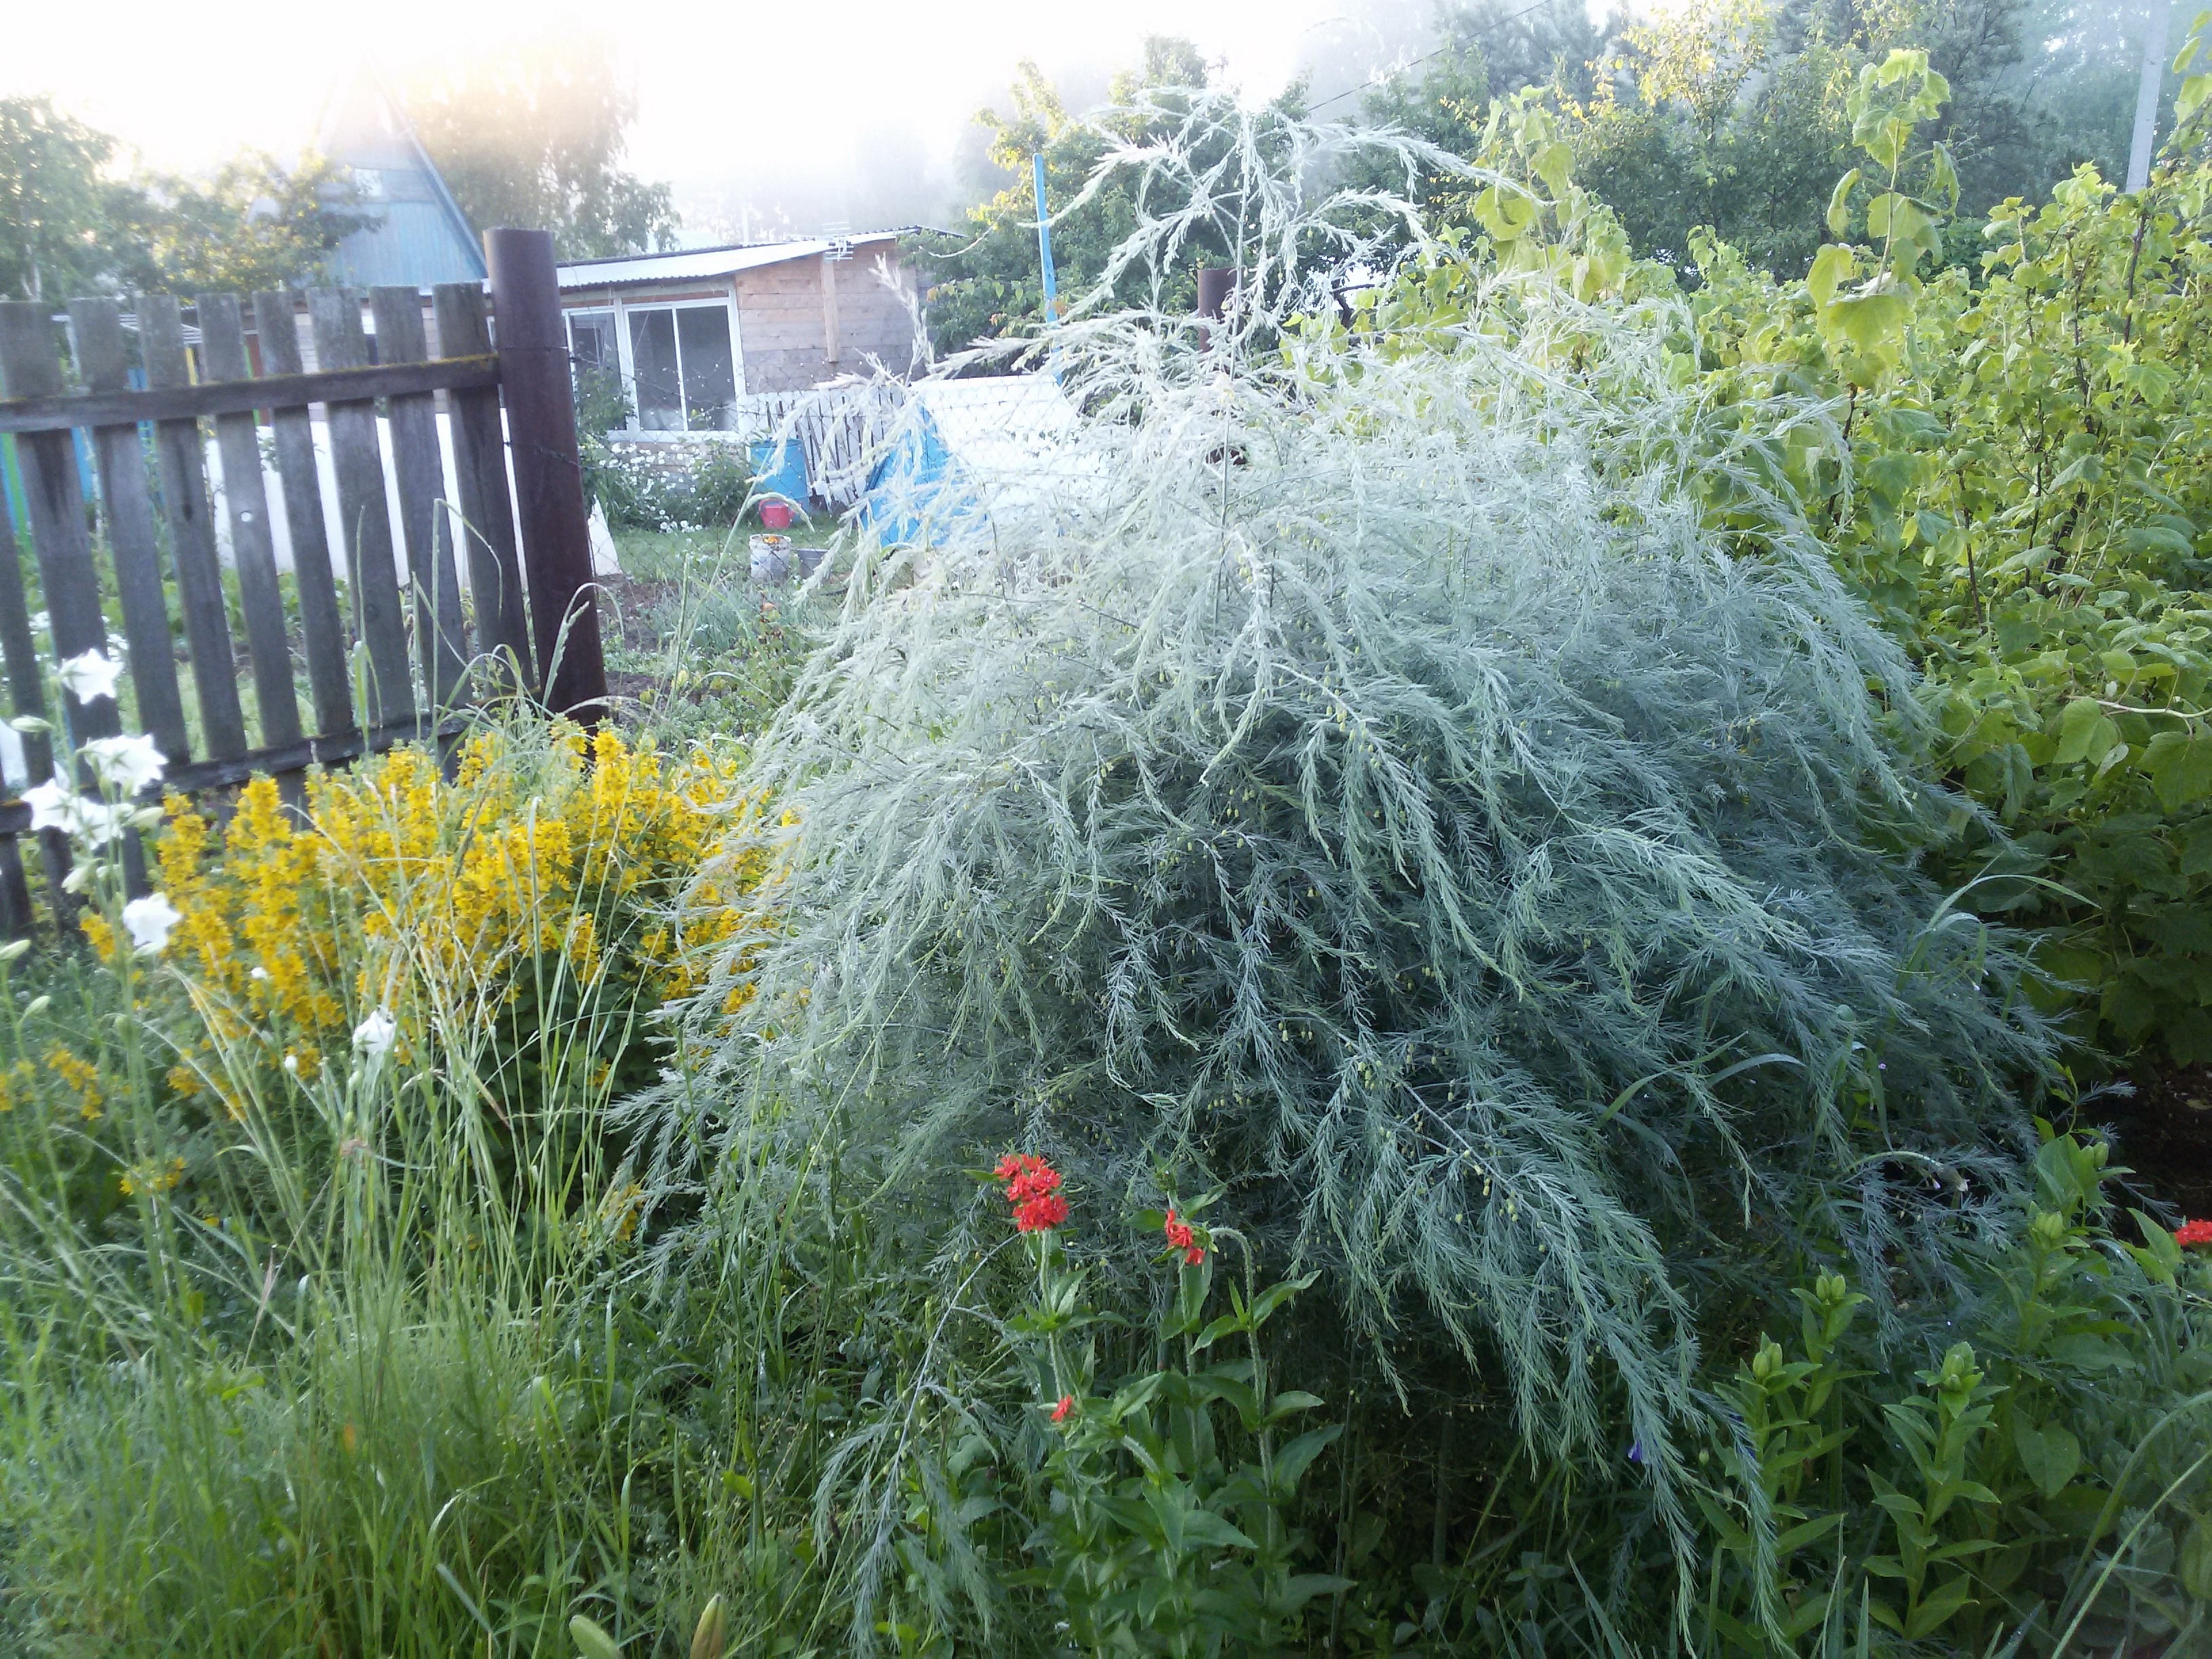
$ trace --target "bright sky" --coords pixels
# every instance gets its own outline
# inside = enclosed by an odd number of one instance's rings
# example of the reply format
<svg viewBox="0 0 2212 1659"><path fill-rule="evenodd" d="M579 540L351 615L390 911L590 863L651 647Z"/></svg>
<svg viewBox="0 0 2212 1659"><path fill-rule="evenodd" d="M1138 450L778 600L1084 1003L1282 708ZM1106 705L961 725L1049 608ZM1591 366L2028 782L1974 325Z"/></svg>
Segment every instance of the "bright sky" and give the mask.
<svg viewBox="0 0 2212 1659"><path fill-rule="evenodd" d="M616 32L641 100L629 161L644 177L677 179L680 195L707 190L736 173L834 174L852 167L862 134L906 131L940 166L975 106L1006 84L1018 58L1036 57L1049 72L1085 64L1109 69L1133 61L1146 33L1182 33L1226 64L1226 80L1256 97L1279 91L1300 62L1368 61L1382 43L1373 20L1427 15L1413 0L1133 0L1099 6L1052 0L665 0L568 6L541 0L316 0L240 12L142 0L100 0L98 6L12 5L0 67L0 94L45 91L82 119L124 138L158 167L198 170L246 143L289 155L309 138L335 69L367 57L401 64L439 41L447 52L478 52L516 35L582 26Z"/></svg>

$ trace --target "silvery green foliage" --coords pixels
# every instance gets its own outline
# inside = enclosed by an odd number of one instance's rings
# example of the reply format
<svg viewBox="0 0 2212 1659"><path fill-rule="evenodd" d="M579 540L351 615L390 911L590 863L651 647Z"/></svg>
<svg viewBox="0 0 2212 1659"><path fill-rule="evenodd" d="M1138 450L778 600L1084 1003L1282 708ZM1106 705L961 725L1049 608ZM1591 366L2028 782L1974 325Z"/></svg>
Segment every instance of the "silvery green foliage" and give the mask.
<svg viewBox="0 0 2212 1659"><path fill-rule="evenodd" d="M1745 556L1716 544L1687 489L1692 459L1759 477L1667 381L1664 307L1606 317L1515 281L1513 342L1501 345L1481 308L1439 349L1399 355L1287 325L1317 289L1278 272L1219 337L1154 314L1093 314L1060 336L1055 362L1084 417L1052 463L1064 487L991 517L989 538L892 548L855 541L845 612L757 756L751 778L792 820L761 827L786 867L774 929L728 952L684 1039L703 1060L644 1105L668 1188L721 1154L793 1169L812 1136L862 1150L892 1190L925 1196L1011 1145L1060 1159L1094 1237L1168 1165L1188 1191L1215 1179L1274 1272L1321 1267L1350 1327L1385 1356L1407 1331L1440 1333L1508 1379L1530 1437L1557 1452L1589 1446L1612 1398L1670 1491L1679 1468L1668 1426L1692 1411L1696 1293L1742 1255L1745 1231L1787 1237L1856 1173L1846 1224L1871 1254L1910 1200L1887 1176L2001 1136L2046 1042L2017 1003L2012 946L1948 907L1913 862L1950 807L1920 780L1910 672L1805 538ZM1304 200L1310 155L1263 191L1232 179L1255 246L1308 246L1341 202ZM740 982L754 994L732 1026L722 1009Z"/></svg>

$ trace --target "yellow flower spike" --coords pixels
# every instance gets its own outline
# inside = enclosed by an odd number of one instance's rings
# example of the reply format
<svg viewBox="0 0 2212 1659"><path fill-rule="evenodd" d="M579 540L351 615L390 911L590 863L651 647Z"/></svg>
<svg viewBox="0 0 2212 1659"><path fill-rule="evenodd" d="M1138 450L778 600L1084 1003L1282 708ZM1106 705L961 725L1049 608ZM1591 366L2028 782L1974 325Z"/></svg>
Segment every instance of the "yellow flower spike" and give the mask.
<svg viewBox="0 0 2212 1659"><path fill-rule="evenodd" d="M558 957L586 987L614 977L656 999L696 990L712 951L759 922L738 908L764 882L769 860L754 853L733 862L673 921L670 913L730 829L757 820L768 804L738 799L736 766L726 754L675 758L629 744L618 732L560 726L549 750L486 730L465 739L450 781L427 750L402 748L348 771L311 778L306 823L285 808L270 781L250 782L220 841L185 802L175 801L156 848L165 887L185 915L175 960L188 974L216 1048L253 1042L273 1069L290 1055L292 1076L312 1082L322 1052L345 1052L360 1005L392 1006L401 1012L437 999L487 1031L541 991L544 959ZM215 1049L201 1049L171 1073L171 1088L182 1098L211 1092L204 1079L223 1074Z"/></svg>
<svg viewBox="0 0 2212 1659"><path fill-rule="evenodd" d="M98 1066L64 1047L56 1046L44 1057L46 1068L58 1078L76 1098L81 1116L88 1122L96 1121L102 1114L105 1100Z"/></svg>
<svg viewBox="0 0 2212 1659"><path fill-rule="evenodd" d="M79 926L90 943L98 959L104 964L112 965L115 957L115 941L112 930L104 915L96 911L87 909L80 918Z"/></svg>

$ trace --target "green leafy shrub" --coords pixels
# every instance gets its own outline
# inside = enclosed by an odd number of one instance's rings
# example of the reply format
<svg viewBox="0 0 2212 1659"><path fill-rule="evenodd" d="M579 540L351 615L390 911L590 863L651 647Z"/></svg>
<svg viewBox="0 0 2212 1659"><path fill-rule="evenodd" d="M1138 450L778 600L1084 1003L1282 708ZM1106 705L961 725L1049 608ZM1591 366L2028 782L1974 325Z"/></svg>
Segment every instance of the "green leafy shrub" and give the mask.
<svg viewBox="0 0 2212 1659"><path fill-rule="evenodd" d="M1826 245L1803 281L1779 282L1706 233L1694 238L1698 284L1684 296L1670 268L1629 259L1618 219L1579 185L1537 93L1495 107L1462 229L1361 301L1359 331L1386 350L1480 354L1492 365L1482 400L1540 373L1582 404L1614 467L1679 467L1735 551L1755 554L1811 533L1924 676L1919 697L1943 732L1936 761L1983 811L1942 865L1977 908L2034 927L2039 962L2057 983L2081 989L2075 1034L2124 1050L2155 1044L2179 1063L2212 1055L2212 611L2205 607L2206 394L2194 341L2206 331L2208 162L2202 153L2205 75L2184 87L2187 125L2146 193L2126 198L2085 167L2039 207L2009 200L1992 211L1978 270L1960 258L1954 173L1945 149L1918 137L1948 94L1923 53L1900 50L1863 70L1846 104L1864 164L1836 181ZM1665 375L1620 376L1597 338L1637 330Z"/></svg>
<svg viewBox="0 0 2212 1659"><path fill-rule="evenodd" d="M673 460L652 447L611 437L626 426L633 411L629 397L616 373L594 368L579 375L576 416L582 481L586 500L599 504L611 526L662 532L736 524L747 505L752 483L749 459L739 444L712 442L692 446Z"/></svg>
<svg viewBox="0 0 2212 1659"><path fill-rule="evenodd" d="M1825 247L1807 283L1776 284L1728 249L1704 241L1695 334L1712 397L1781 386L1841 405L1837 443L1778 450L1779 467L1834 544L1838 564L1922 665L1955 777L2012 835L1979 856L2039 879L1984 885L1975 902L2044 929L2045 965L2087 992L2084 1031L2124 1048L2157 1043L2179 1063L2212 1056L2212 611L2204 601L2212 452L2201 340L2212 325L2206 210L2212 175L2185 131L2180 150L2140 196L2123 196L2086 166L2039 206L2009 200L1991 213L1977 278L1955 267L1923 283L1916 271L1941 245L1944 198L1885 189L1863 221L1881 248ZM1863 145L1887 172L1941 97L1940 78L1900 53L1895 77L1853 101ZM1839 185L1830 226L1839 236L1858 222L1848 196L1856 172Z"/></svg>
<svg viewBox="0 0 2212 1659"><path fill-rule="evenodd" d="M710 445L695 460L690 470L684 516L691 523L708 526L735 524L749 505L753 480L748 456L739 446L732 443Z"/></svg>
<svg viewBox="0 0 2212 1659"><path fill-rule="evenodd" d="M2003 1207L1966 1258L1961 1292L1911 1320L1903 1342L1872 1333L1852 1316L1864 1298L1833 1273L1796 1291L1802 1327L1790 1350L1767 1336L1726 1389L1738 1426L1721 1460L1730 1479L1699 1498L1713 1545L1707 1589L1694 1613L1711 1652L1808 1651L1826 1632L1875 1631L1979 1651L2015 1635L2027 1652L2117 1651L2136 1641L2200 1641L2212 1614L2212 1455L2203 1450L2212 1410L2212 1254L2184 1250L2169 1229L2137 1212L2141 1245L2116 1239L2105 1146L2046 1131L2031 1194Z"/></svg>

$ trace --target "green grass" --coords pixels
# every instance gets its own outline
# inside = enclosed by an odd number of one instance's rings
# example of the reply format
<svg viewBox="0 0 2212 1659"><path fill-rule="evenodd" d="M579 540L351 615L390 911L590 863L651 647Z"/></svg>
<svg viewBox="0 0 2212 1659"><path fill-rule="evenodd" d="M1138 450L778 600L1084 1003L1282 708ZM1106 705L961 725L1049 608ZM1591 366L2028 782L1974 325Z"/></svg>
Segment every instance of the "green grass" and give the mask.
<svg viewBox="0 0 2212 1659"><path fill-rule="evenodd" d="M720 737L746 738L763 729L790 694L801 663L842 597L842 585L834 575L810 593L794 581L756 585L750 577L750 530L666 532L622 529L614 532L624 574L607 580L604 623L611 684L625 721L650 729L666 741L683 742ZM797 545L828 546L832 532L820 524L793 538Z"/></svg>
<svg viewBox="0 0 2212 1659"><path fill-rule="evenodd" d="M751 535L768 533L750 520L731 527L669 532L621 527L611 529L625 579L646 581L673 581L705 575L722 567L744 571ZM808 522L796 522L786 534L799 547L827 547L836 534L836 520L823 514Z"/></svg>

